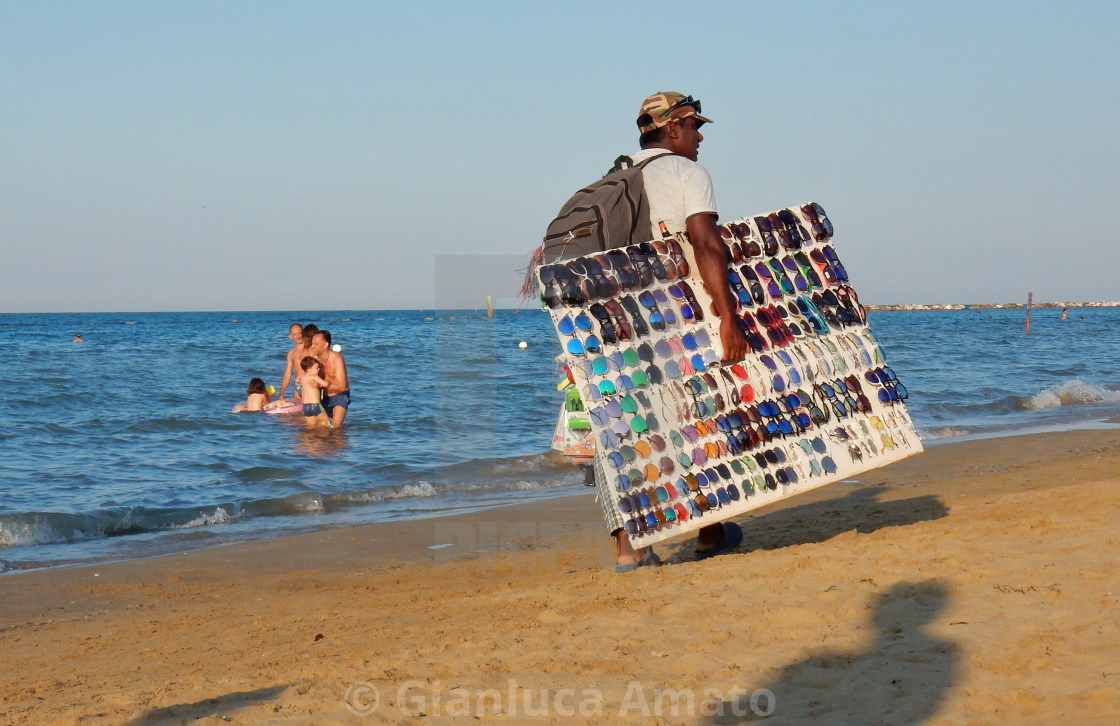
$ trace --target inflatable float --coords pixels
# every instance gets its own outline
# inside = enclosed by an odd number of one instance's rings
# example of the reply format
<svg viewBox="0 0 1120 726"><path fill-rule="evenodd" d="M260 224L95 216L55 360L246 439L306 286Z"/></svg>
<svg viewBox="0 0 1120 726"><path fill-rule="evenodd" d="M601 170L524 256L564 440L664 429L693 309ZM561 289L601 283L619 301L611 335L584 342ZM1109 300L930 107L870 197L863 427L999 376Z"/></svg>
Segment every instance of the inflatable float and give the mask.
<svg viewBox="0 0 1120 726"><path fill-rule="evenodd" d="M302 407L302 402L292 399L284 399L266 404L262 409L264 413L273 415L301 413Z"/></svg>

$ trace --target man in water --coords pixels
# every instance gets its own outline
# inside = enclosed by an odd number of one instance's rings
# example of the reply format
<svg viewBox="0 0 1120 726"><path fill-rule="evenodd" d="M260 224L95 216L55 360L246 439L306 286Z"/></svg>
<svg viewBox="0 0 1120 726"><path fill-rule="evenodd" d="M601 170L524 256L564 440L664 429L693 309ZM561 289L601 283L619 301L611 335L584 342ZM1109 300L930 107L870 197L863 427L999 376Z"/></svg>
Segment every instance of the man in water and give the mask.
<svg viewBox="0 0 1120 726"><path fill-rule="evenodd" d="M311 355L311 336L316 334L319 328L314 323L310 323L305 326L298 323L292 323L288 328L288 336L295 345L288 352L288 356L283 368L283 377L280 381L280 386L277 390L277 401L284 401L283 393L288 390L288 380L295 382L294 376L298 376L300 361L304 360L304 356ZM296 398L299 399L299 384L296 384Z"/></svg>
<svg viewBox="0 0 1120 726"><path fill-rule="evenodd" d="M322 403L333 427L337 428L342 425L350 402L350 393L345 361L340 352L331 349L331 335L329 331L321 330L312 335L310 352L322 363L322 375L329 383Z"/></svg>

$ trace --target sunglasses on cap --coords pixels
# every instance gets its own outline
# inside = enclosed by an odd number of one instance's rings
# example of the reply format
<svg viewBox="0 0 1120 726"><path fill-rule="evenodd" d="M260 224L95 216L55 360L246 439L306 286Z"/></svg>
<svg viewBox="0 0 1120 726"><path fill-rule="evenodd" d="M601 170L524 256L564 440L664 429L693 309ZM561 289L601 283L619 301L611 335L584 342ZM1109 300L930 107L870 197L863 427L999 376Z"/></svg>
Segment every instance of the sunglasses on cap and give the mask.
<svg viewBox="0 0 1120 726"><path fill-rule="evenodd" d="M698 114L702 112L701 103L698 99L694 99L690 94L672 105L668 110L668 113L685 106L692 106Z"/></svg>

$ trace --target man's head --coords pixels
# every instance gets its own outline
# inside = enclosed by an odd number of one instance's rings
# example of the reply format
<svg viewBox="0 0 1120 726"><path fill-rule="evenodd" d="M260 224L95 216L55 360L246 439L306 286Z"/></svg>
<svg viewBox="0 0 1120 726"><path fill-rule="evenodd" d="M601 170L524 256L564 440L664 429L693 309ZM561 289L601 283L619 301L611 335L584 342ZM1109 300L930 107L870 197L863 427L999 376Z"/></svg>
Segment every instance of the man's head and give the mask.
<svg viewBox="0 0 1120 726"><path fill-rule="evenodd" d="M290 327L289 338L297 345L301 345L303 338L303 326L297 323L293 323Z"/></svg>
<svg viewBox="0 0 1120 726"><path fill-rule="evenodd" d="M659 92L650 96L642 103L637 120L640 133L640 148L660 147L665 148L695 161L698 155L698 147L703 138L699 131L700 126L712 120L700 115L701 105L698 99L675 92Z"/></svg>
<svg viewBox="0 0 1120 726"><path fill-rule="evenodd" d="M310 350L315 355L320 355L328 349L331 343L331 335L329 331L321 330L314 334L311 340L311 345Z"/></svg>

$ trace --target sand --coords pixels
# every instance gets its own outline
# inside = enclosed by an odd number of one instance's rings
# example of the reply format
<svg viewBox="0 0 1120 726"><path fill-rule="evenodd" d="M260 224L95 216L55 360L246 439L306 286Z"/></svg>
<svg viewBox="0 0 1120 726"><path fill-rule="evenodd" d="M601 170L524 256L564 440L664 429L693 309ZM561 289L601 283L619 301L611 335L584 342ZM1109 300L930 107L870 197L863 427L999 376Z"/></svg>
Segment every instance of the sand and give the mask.
<svg viewBox="0 0 1120 726"><path fill-rule="evenodd" d="M668 565L618 576L593 497L579 496L460 517L347 528L136 561L0 576L0 628L5 676L0 687L0 724L380 724L511 723L716 724L761 720L774 724L1115 724L1120 716L1120 527L1120 432L1091 430L943 444L913 458L740 517L747 537L739 553L695 563L689 538L656 547Z"/></svg>

